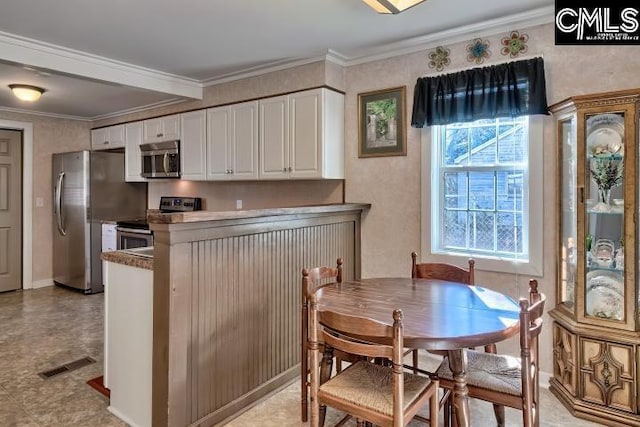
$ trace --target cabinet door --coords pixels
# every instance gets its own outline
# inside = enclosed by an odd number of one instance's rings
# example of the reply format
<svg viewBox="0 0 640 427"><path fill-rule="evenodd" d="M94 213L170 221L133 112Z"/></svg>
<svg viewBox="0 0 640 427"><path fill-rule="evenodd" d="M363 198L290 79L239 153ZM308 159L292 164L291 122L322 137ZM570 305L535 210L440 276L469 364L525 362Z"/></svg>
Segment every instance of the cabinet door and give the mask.
<svg viewBox="0 0 640 427"><path fill-rule="evenodd" d="M206 180L206 114L205 110L199 110L193 112L182 114L181 121L181 149L180 153L181 163L181 178L187 180Z"/></svg>
<svg viewBox="0 0 640 427"><path fill-rule="evenodd" d="M207 127L206 138L207 142L206 147L207 162L206 167L207 175L207 179L212 180L227 180L231 179L229 172L229 160L231 156L229 152L231 138L230 131L230 111L229 106L207 109Z"/></svg>
<svg viewBox="0 0 640 427"><path fill-rule="evenodd" d="M322 156L322 102L321 89L290 94L290 147L289 160L292 178L319 178L322 174L321 168Z"/></svg>
<svg viewBox="0 0 640 427"><path fill-rule="evenodd" d="M578 385L577 364L578 351L577 344L577 336L566 329L556 322L553 322L553 347L554 359L553 374L555 379L573 396L577 396L577 383Z"/></svg>
<svg viewBox="0 0 640 427"><path fill-rule="evenodd" d="M114 126L92 130L92 143L91 141L92 150L103 150L124 147L125 143L124 129L124 125L118 125Z"/></svg>
<svg viewBox="0 0 640 427"><path fill-rule="evenodd" d="M104 146L108 145L108 132L106 128L102 128L100 129L95 129L91 131L91 146L92 150L98 150L105 149Z"/></svg>
<svg viewBox="0 0 640 427"><path fill-rule="evenodd" d="M260 159L259 174L260 179L279 179L288 178L290 169L289 160L289 95L265 99L260 101L259 106L260 110L259 125L259 138L260 144L259 155Z"/></svg>
<svg viewBox="0 0 640 427"><path fill-rule="evenodd" d="M140 121L127 124L125 127L125 179L128 182L137 182L146 181L146 178L141 177L141 157L140 144L142 143L143 129L143 123Z"/></svg>
<svg viewBox="0 0 640 427"><path fill-rule="evenodd" d="M171 116L161 117L144 121L144 142L147 143L175 140L180 139L180 115L173 115Z"/></svg>
<svg viewBox="0 0 640 427"><path fill-rule="evenodd" d="M181 134L180 132L181 126L180 115L175 115L171 116L161 117L161 130L163 135L162 138L164 140L177 140L181 138Z"/></svg>
<svg viewBox="0 0 640 427"><path fill-rule="evenodd" d="M635 352L633 346L614 343L588 338L581 338L580 342L581 348L581 381L583 388L581 398L586 401L628 412L636 412L635 391Z"/></svg>
<svg viewBox="0 0 640 427"><path fill-rule="evenodd" d="M158 142L162 136L162 131L161 120L158 118L154 119L144 120L143 125L144 123L144 134L143 139L144 143Z"/></svg>
<svg viewBox="0 0 640 427"><path fill-rule="evenodd" d="M234 105L230 106L231 121L231 147L229 151L231 156L230 167L232 179L237 180L253 180L258 178L258 100Z"/></svg>
<svg viewBox="0 0 640 427"><path fill-rule="evenodd" d="M118 125L107 128L109 144L110 148L117 148L125 146L125 125Z"/></svg>

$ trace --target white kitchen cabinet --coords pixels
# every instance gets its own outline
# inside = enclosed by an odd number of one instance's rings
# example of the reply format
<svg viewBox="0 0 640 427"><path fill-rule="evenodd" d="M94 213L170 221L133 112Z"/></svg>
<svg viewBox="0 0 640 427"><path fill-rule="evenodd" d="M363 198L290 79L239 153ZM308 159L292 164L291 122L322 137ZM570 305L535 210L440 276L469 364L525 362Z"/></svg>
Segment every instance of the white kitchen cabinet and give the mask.
<svg viewBox="0 0 640 427"><path fill-rule="evenodd" d="M117 125L91 130L91 146L92 150L102 150L125 147L125 129L124 125Z"/></svg>
<svg viewBox="0 0 640 427"><path fill-rule="evenodd" d="M181 145L180 150L181 172L181 178L187 180L206 180L207 176L206 165L207 165L206 134L206 110L198 110L192 112L181 114Z"/></svg>
<svg viewBox="0 0 640 427"><path fill-rule="evenodd" d="M325 88L311 90L294 93L284 96L260 100L260 179L344 179L344 95Z"/></svg>
<svg viewBox="0 0 640 427"><path fill-rule="evenodd" d="M180 140L180 114L175 115L146 120L143 121L144 126L143 143L150 143L175 140Z"/></svg>
<svg viewBox="0 0 640 427"><path fill-rule="evenodd" d="M259 102L259 148L260 157L259 162L259 175L260 179L289 179L289 95L284 95L276 97L264 99Z"/></svg>
<svg viewBox="0 0 640 427"><path fill-rule="evenodd" d="M103 261L103 269L105 281L105 311L104 352L105 386L109 388L111 393L108 410L130 425L142 427L151 427L152 364L153 326L153 270L138 268L113 262Z"/></svg>
<svg viewBox="0 0 640 427"><path fill-rule="evenodd" d="M137 122L129 123L125 125L125 180L128 182L143 182L148 180L141 176L141 157L140 144L142 143L143 131L143 124L142 120Z"/></svg>
<svg viewBox="0 0 640 427"><path fill-rule="evenodd" d="M242 103L207 109L207 163L206 167L208 180L258 180L258 101L250 101Z"/></svg>

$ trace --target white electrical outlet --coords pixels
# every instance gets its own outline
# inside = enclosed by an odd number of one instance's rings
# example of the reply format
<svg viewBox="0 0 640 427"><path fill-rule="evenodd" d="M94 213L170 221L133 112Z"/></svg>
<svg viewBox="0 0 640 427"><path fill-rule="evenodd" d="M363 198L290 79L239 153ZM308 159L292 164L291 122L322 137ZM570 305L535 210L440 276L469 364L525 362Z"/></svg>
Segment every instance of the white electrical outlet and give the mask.
<svg viewBox="0 0 640 427"><path fill-rule="evenodd" d="M236 209L242 209L243 205L243 201L241 200L236 200Z"/></svg>

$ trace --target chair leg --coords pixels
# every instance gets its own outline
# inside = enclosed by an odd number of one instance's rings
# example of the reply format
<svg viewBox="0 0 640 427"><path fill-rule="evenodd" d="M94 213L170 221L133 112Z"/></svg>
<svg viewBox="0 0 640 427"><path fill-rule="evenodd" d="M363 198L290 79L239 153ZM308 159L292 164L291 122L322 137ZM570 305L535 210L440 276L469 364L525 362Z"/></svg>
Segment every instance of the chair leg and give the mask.
<svg viewBox="0 0 640 427"><path fill-rule="evenodd" d="M418 350L416 349L415 348L412 352L413 366L414 370L413 371L414 374L418 374L418 370L417 372L418 366Z"/></svg>
<svg viewBox="0 0 640 427"><path fill-rule="evenodd" d="M331 376L333 361L333 348L325 344L321 365L320 374L320 384L322 384L328 380ZM319 413L319 425L323 427L326 415L326 405L321 405Z"/></svg>
<svg viewBox="0 0 640 427"><path fill-rule="evenodd" d="M336 364L336 374L339 374L342 370L342 359L338 357L335 358Z"/></svg>
<svg viewBox="0 0 640 427"><path fill-rule="evenodd" d="M496 420L497 424L498 427L504 427L505 425L505 410L504 406L496 404L493 404L493 407Z"/></svg>
<svg viewBox="0 0 640 427"><path fill-rule="evenodd" d="M309 388L308 376L309 374L307 365L308 365L306 358L306 351L303 351L303 354L301 366L301 416L302 422L308 422L308 386Z"/></svg>
<svg viewBox="0 0 640 427"><path fill-rule="evenodd" d="M493 404L494 412L498 427L505 427L505 410L503 405ZM497 354L497 349L496 344L489 344L484 347L485 353Z"/></svg>
<svg viewBox="0 0 640 427"><path fill-rule="evenodd" d="M429 418L430 424L429 422L430 427L438 427L439 419L438 415L439 408L438 389L436 388L435 392L430 398L430 411Z"/></svg>
<svg viewBox="0 0 640 427"><path fill-rule="evenodd" d="M363 420L359 419L356 420L357 427L365 427L365 422Z"/></svg>

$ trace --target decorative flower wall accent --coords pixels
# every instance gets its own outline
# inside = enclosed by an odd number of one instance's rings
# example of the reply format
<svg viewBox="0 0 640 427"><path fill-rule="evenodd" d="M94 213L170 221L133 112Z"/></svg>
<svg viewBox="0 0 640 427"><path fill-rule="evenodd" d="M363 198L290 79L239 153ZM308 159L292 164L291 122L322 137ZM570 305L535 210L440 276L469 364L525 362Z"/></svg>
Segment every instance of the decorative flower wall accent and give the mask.
<svg viewBox="0 0 640 427"><path fill-rule="evenodd" d="M523 33L522 35L517 31L512 31L508 37L502 38L501 43L503 46L501 50L501 55L508 55L512 58L516 57L520 54L526 53L528 49L527 43L529 36Z"/></svg>
<svg viewBox="0 0 640 427"><path fill-rule="evenodd" d="M451 62L450 55L450 49L446 48L442 46L438 46L428 54L429 62L428 64L429 68L434 68L438 71L443 71L444 67L449 66Z"/></svg>
<svg viewBox="0 0 640 427"><path fill-rule="evenodd" d="M489 48L490 44L489 40L483 40L479 38L474 39L472 43L467 45L467 53L468 51L467 60L470 62L474 62L477 64L482 64L485 58L489 58L491 56L491 52Z"/></svg>

